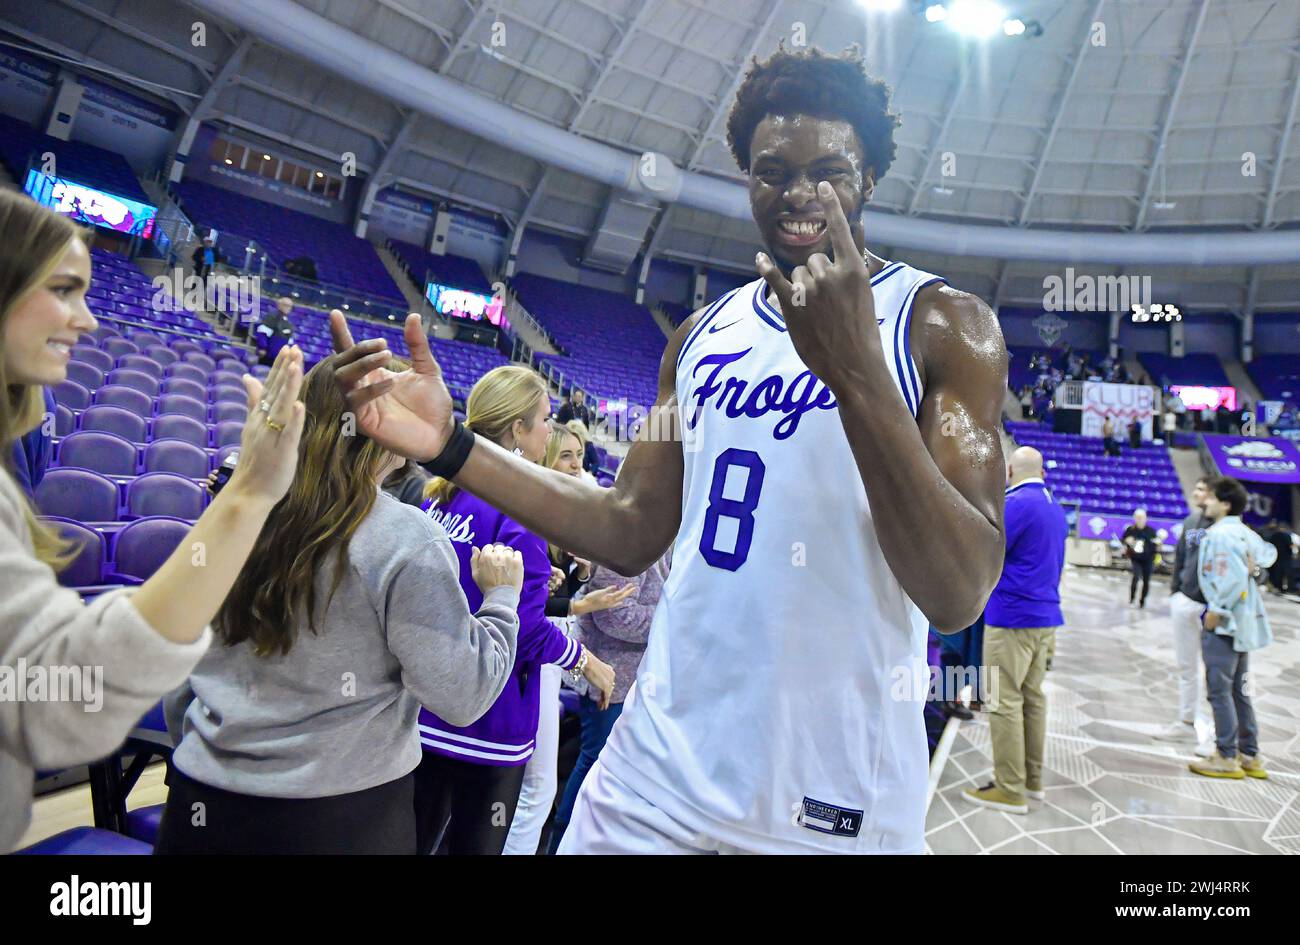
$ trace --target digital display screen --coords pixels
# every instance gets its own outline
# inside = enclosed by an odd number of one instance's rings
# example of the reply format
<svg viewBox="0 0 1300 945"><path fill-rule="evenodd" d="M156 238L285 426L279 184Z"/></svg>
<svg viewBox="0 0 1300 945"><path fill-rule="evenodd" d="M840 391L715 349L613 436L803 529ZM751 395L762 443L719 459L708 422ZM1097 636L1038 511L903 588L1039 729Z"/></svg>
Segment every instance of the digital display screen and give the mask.
<svg viewBox="0 0 1300 945"><path fill-rule="evenodd" d="M1216 409L1222 404L1230 410L1237 410L1237 393L1234 387L1180 385L1172 385L1170 390L1178 395L1186 407L1190 410Z"/></svg>
<svg viewBox="0 0 1300 945"><path fill-rule="evenodd" d="M37 202L60 214L68 216L80 223L97 226L127 234L138 234L147 239L152 236L157 208L69 180L50 176L34 169L29 172L24 189Z"/></svg>
<svg viewBox="0 0 1300 945"><path fill-rule="evenodd" d="M503 303L500 299L432 282L427 285L425 294L437 311L450 317L473 321L485 321L497 327L503 327Z"/></svg>

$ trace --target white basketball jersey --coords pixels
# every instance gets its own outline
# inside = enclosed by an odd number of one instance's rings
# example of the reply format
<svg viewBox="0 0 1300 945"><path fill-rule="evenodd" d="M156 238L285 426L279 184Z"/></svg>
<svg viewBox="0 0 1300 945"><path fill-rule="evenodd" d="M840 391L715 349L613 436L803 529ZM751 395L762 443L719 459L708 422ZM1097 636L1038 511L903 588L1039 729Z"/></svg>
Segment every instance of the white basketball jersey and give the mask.
<svg viewBox="0 0 1300 945"><path fill-rule="evenodd" d="M742 848L762 852L922 852L929 754L922 716L929 677L924 663L928 621L903 591L880 550L867 496L830 390L807 369L796 354L780 312L766 300L766 283L758 278L709 306L683 343L677 366L676 393L685 427L682 522L637 681L600 761L645 799L691 829ZM914 417L923 395L908 336L916 293L939 278L893 262L871 280L886 368ZM904 493L876 501L908 502Z"/></svg>

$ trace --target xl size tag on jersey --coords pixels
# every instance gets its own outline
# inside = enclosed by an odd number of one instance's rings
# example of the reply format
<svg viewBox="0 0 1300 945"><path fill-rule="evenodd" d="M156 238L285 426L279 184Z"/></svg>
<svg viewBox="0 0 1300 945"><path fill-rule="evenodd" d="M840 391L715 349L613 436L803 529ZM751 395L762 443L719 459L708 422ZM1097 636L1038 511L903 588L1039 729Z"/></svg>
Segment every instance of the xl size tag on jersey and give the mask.
<svg viewBox="0 0 1300 945"><path fill-rule="evenodd" d="M862 824L863 811L850 809L824 803L805 796L803 800L799 820L800 825L819 832L840 836L857 837Z"/></svg>

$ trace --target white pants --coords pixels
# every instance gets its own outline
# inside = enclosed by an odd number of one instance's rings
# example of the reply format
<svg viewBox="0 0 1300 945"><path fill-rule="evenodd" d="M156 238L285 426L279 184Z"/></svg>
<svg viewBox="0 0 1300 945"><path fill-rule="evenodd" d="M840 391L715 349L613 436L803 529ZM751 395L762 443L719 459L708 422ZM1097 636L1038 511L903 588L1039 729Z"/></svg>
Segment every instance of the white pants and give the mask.
<svg viewBox="0 0 1300 945"><path fill-rule="evenodd" d="M685 827L638 795L622 781L610 773L599 758L588 773L578 793L570 822L557 851L558 855L642 855L737 854L748 852Z"/></svg>
<svg viewBox="0 0 1300 945"><path fill-rule="evenodd" d="M553 805L557 789L557 763L560 721L559 696L563 670L551 663L540 666L539 722L534 751L526 765L518 802L502 855L536 855L542 830Z"/></svg>
<svg viewBox="0 0 1300 945"><path fill-rule="evenodd" d="M1207 701L1201 655L1201 640L1203 632L1200 615L1205 606L1177 591L1170 599L1170 604L1179 693L1179 721L1196 724L1199 739L1213 737L1214 728Z"/></svg>

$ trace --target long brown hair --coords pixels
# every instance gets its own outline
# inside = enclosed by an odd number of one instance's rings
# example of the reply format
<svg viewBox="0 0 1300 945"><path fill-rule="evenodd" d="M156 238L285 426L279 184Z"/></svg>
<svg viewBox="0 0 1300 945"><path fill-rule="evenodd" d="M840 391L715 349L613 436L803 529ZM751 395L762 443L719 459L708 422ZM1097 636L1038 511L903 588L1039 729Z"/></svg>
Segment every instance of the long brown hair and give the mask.
<svg viewBox="0 0 1300 945"><path fill-rule="evenodd" d="M517 420L522 420L531 428L534 413L541 399L548 396L546 384L542 377L530 369L517 365L504 365L485 373L474 386L466 402L466 418L464 425L473 432L499 443ZM435 477L426 484L424 496L436 505L447 503L455 493L456 487L451 481Z"/></svg>
<svg viewBox="0 0 1300 945"><path fill-rule="evenodd" d="M0 392L0 461L11 474L15 441L41 424L46 418L42 386L12 383L8 378L3 359L3 329L10 315L28 296L44 284L74 240L80 238L89 243L89 237L66 217L55 214L19 192L0 190ZM37 557L57 570L67 565L75 556L78 547L38 520L30 504L24 504L23 513Z"/></svg>
<svg viewBox="0 0 1300 945"><path fill-rule="evenodd" d="M317 633L318 604L315 578L333 554L333 573L329 593L323 604L327 608L346 571L348 546L354 533L372 509L378 493L376 475L392 455L356 430L333 378L333 355L322 360L306 375L300 395L306 413L295 475L288 493L273 508L246 563L213 622L215 632L228 646L251 640L256 655L286 654L291 648L301 625ZM248 422L258 422L256 413Z"/></svg>

